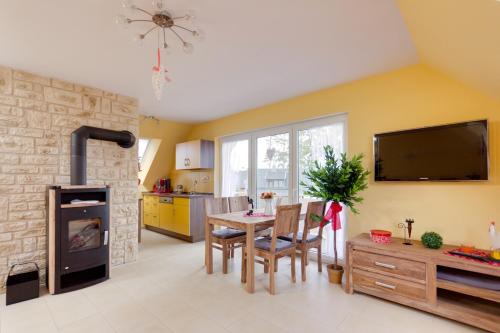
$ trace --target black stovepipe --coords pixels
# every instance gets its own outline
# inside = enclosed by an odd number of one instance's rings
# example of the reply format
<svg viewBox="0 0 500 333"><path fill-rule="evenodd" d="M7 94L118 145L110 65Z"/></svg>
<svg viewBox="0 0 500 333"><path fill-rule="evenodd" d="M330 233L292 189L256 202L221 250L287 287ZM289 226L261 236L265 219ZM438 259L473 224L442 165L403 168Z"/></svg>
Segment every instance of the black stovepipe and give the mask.
<svg viewBox="0 0 500 333"><path fill-rule="evenodd" d="M71 138L71 185L86 185L87 178L86 173L86 169L87 163L86 159L87 151L87 140L92 139L116 142L121 148L130 148L134 146L136 139L132 133L128 131L118 131L93 127L87 126L83 126L72 132Z"/></svg>

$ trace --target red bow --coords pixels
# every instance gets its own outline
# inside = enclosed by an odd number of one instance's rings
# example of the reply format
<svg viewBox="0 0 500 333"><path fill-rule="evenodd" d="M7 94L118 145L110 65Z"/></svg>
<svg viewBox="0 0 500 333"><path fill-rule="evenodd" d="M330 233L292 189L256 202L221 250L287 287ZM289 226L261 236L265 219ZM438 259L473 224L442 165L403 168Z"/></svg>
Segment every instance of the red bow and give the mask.
<svg viewBox="0 0 500 333"><path fill-rule="evenodd" d="M159 72L160 70L161 63L161 59L160 48L157 48L157 65L152 67L153 71ZM165 79L167 82L171 82L171 79L165 74ZM167 73L168 72L165 68L165 73Z"/></svg>
<svg viewBox="0 0 500 333"><path fill-rule="evenodd" d="M325 216L324 216L322 225L324 226L327 222L332 222L332 230L337 230L341 229L341 225L340 214L339 214L342 210L342 206L337 202L333 202L330 206Z"/></svg>

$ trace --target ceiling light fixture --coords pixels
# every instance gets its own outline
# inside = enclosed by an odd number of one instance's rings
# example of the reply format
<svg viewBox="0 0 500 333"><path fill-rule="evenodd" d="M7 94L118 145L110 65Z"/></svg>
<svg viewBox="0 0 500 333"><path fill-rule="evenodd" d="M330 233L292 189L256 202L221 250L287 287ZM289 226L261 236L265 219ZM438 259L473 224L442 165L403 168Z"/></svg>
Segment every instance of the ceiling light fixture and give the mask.
<svg viewBox="0 0 500 333"><path fill-rule="evenodd" d="M115 20L117 24L122 25L125 29L131 24L137 22L148 22L153 24L149 29L134 36L134 41L141 45L144 39L153 32L157 31L158 40L157 55L157 62L153 68L153 75L152 80L153 88L156 98L160 101L164 83L171 81L166 75L166 71L161 62L160 41L163 40L162 48L167 51L171 48L167 42L167 32L175 36L181 43L185 53L190 54L194 52L194 46L184 36L187 32L193 37L199 40L204 39L204 32L200 29L192 29L185 26L183 22L187 23L191 25L194 23L196 16L192 10L181 16L173 16L166 8L165 0L152 0L153 11L149 11L139 7L128 0L122 2L122 7L132 14L137 13L141 13L147 15L147 19L132 19L124 15L117 15Z"/></svg>

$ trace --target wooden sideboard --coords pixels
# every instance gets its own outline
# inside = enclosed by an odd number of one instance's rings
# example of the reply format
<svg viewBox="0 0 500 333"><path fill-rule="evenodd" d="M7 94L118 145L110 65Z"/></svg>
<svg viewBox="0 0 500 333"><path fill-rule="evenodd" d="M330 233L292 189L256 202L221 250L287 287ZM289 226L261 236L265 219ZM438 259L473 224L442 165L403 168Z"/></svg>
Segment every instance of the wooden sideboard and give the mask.
<svg viewBox="0 0 500 333"><path fill-rule="evenodd" d="M438 278L438 271L453 269L458 275L467 272L474 272L490 279L500 279L500 267L448 255L444 252L458 247L446 245L438 250L427 249L418 241L413 241L413 245L404 245L402 239L393 238L391 244L378 244L371 241L368 234L361 234L347 242L346 271L346 292L351 294L355 291L386 299L493 332L500 332L500 291L475 287Z"/></svg>

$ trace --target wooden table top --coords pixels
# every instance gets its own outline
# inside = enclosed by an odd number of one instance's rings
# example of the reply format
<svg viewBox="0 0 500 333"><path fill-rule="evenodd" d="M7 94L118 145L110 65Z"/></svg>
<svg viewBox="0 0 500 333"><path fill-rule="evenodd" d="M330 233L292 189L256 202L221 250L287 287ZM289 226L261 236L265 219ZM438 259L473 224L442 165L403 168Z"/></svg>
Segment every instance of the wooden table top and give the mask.
<svg viewBox="0 0 500 333"><path fill-rule="evenodd" d="M237 212L218 214L212 214L208 215L208 218L213 219L244 224L256 224L273 222L275 219L275 215L269 216L246 216L246 211ZM304 218L307 211L307 205L302 205L301 210L301 218ZM262 214L264 210L262 209L258 209L253 212Z"/></svg>

